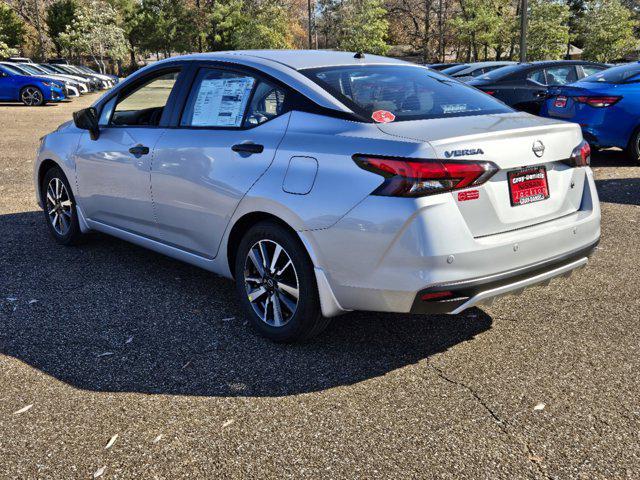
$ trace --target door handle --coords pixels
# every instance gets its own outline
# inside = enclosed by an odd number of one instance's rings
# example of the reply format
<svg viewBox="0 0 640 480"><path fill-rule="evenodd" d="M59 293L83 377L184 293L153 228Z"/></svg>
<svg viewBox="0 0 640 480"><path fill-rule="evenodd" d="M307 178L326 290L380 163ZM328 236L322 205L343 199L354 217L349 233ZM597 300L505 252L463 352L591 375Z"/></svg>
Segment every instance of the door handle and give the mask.
<svg viewBox="0 0 640 480"><path fill-rule="evenodd" d="M258 154L264 152L264 146L259 144L251 143L243 143L237 144L232 146L231 148L234 152L252 154Z"/></svg>
<svg viewBox="0 0 640 480"><path fill-rule="evenodd" d="M136 158L140 158L142 155L146 155L149 154L149 148L143 145L136 145L138 146L131 147L128 151L136 157Z"/></svg>

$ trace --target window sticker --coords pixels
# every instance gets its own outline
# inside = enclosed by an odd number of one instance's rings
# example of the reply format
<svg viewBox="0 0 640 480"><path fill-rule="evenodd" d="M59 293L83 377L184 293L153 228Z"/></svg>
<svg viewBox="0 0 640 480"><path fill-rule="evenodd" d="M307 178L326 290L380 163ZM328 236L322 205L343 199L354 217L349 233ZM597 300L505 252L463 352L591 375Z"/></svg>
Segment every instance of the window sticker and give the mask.
<svg viewBox="0 0 640 480"><path fill-rule="evenodd" d="M467 110L467 105L465 104L444 104L440 107L442 107L443 113L448 114L466 112Z"/></svg>
<svg viewBox="0 0 640 480"><path fill-rule="evenodd" d="M388 123L393 122L396 118L394 114L388 111L384 110L377 110L372 113L372 116L373 120L379 123Z"/></svg>
<svg viewBox="0 0 640 480"><path fill-rule="evenodd" d="M194 106L191 126L224 126L237 127L241 126L246 105L255 82L254 77L237 77L233 78L211 79L202 80Z"/></svg>

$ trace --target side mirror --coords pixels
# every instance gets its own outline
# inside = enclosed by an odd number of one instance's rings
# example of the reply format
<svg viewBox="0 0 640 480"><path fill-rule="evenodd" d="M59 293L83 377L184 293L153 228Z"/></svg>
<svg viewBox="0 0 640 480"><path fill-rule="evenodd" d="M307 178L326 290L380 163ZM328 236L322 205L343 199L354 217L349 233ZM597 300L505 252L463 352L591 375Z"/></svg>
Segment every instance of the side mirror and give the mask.
<svg viewBox="0 0 640 480"><path fill-rule="evenodd" d="M73 117L76 127L80 129L87 130L90 132L90 138L93 140L97 140L99 136L98 116L97 111L94 107L90 107L73 113Z"/></svg>

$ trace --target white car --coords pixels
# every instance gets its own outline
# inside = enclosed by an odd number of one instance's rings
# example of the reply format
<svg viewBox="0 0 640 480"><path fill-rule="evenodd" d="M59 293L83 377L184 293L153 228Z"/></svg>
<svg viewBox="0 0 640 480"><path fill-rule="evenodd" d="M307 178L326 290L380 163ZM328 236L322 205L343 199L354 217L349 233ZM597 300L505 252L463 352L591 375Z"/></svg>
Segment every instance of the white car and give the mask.
<svg viewBox="0 0 640 480"><path fill-rule="evenodd" d="M43 138L33 173L38 199L52 235L59 243L74 244L88 230L101 231L234 279L239 299L253 325L266 337L280 341L300 341L321 332L331 317L353 310L413 313L455 313L583 268L600 238L600 209L586 144L577 125L517 112L486 94L424 67L379 56L323 51L246 51L191 55L160 61L135 73L59 129Z"/></svg>

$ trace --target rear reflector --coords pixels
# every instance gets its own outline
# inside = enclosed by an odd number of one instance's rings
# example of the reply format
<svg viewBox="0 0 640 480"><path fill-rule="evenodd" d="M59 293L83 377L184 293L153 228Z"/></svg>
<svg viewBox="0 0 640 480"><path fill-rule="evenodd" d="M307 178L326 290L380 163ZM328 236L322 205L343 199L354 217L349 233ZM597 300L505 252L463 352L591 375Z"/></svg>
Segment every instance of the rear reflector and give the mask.
<svg viewBox="0 0 640 480"><path fill-rule="evenodd" d="M483 184L500 169L493 163L485 161L448 161L416 159L406 159L361 155L356 155L352 158L360 168L377 174L384 177L384 182L372 193L375 195L409 197L417 197L441 193Z"/></svg>
<svg viewBox="0 0 640 480"><path fill-rule="evenodd" d="M611 106L615 104L623 98L620 96L579 96L574 98L574 100L579 103L583 103L596 108L603 108Z"/></svg>
<svg viewBox="0 0 640 480"><path fill-rule="evenodd" d="M422 301L428 301L441 300L447 298L449 298L453 296L453 292L449 291L443 291L439 292L430 292L422 295L421 298Z"/></svg>

